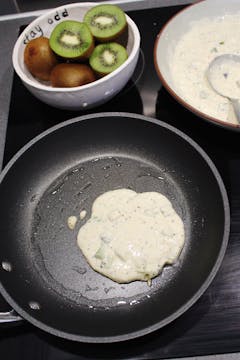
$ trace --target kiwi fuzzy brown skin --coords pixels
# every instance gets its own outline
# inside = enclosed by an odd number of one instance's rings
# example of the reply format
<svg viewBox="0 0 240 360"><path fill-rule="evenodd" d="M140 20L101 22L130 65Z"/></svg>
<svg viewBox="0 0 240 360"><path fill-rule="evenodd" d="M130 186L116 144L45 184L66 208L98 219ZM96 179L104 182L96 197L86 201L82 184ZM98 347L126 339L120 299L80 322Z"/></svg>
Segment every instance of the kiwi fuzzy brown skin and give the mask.
<svg viewBox="0 0 240 360"><path fill-rule="evenodd" d="M126 26L123 30L114 40L114 42L115 42L121 45L126 48L128 43L128 26Z"/></svg>
<svg viewBox="0 0 240 360"><path fill-rule="evenodd" d="M53 68L57 65L59 61L57 56L55 54L51 49L49 45L49 39L45 37L39 37L32 40L26 45L24 52L24 62L27 68L32 75L38 79L44 81L49 81L51 72Z"/></svg>
<svg viewBox="0 0 240 360"><path fill-rule="evenodd" d="M96 36L95 37L98 43L100 43L113 42L111 41L117 42L125 46L126 40L126 35L128 38L128 27L127 22L125 26L117 35L111 37L105 38L102 39Z"/></svg>
<svg viewBox="0 0 240 360"><path fill-rule="evenodd" d="M81 56L78 60L82 62L87 61L92 53L95 47L95 42L93 37L93 41L91 45L88 50L88 51L85 52L84 55Z"/></svg>
<svg viewBox="0 0 240 360"><path fill-rule="evenodd" d="M114 42L115 42L121 45L126 48L127 48L128 40L129 31L128 30L128 26L126 26L123 30L118 36L114 38ZM95 47L99 44L110 42L112 42L112 40L102 41L95 40Z"/></svg>
<svg viewBox="0 0 240 360"><path fill-rule="evenodd" d="M55 66L52 71L50 78L50 82L53 87L75 87L84 85L92 82L96 80L96 77L93 71L89 66L85 64L67 63L63 63Z"/></svg>

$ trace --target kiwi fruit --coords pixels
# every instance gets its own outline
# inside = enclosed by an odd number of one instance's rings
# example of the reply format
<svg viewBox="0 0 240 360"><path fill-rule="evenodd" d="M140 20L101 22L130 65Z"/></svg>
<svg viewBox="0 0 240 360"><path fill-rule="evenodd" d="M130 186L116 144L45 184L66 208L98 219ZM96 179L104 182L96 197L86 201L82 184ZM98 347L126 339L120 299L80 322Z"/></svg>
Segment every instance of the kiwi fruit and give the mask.
<svg viewBox="0 0 240 360"><path fill-rule="evenodd" d="M51 72L54 66L58 63L58 59L55 53L51 49L49 43L49 39L45 37L39 37L32 40L26 45L24 52L24 62L27 68L32 75L38 79L45 81L49 81Z"/></svg>
<svg viewBox="0 0 240 360"><path fill-rule="evenodd" d="M93 70L100 76L104 76L110 73L115 70L124 63L128 56L126 49L121 45L112 41L111 43L100 44L96 46L89 59L89 63Z"/></svg>
<svg viewBox="0 0 240 360"><path fill-rule="evenodd" d="M74 87L79 86L95 81L96 79L95 75L93 71L89 66L85 64L67 63L63 63L55 66L52 71L51 74L50 78L50 82L53 87Z"/></svg>
<svg viewBox="0 0 240 360"><path fill-rule="evenodd" d="M89 28L85 23L76 21L66 20L58 24L53 30L50 36L50 41L49 39L51 49L57 54L62 57L68 59L80 60L84 60L88 58L93 50L94 46L94 39L91 32Z"/></svg>
<svg viewBox="0 0 240 360"><path fill-rule="evenodd" d="M94 37L100 42L112 41L116 39L127 27L127 22L125 14L121 8L115 5L109 4L102 4L95 6L88 10L83 19L83 20L89 27Z"/></svg>

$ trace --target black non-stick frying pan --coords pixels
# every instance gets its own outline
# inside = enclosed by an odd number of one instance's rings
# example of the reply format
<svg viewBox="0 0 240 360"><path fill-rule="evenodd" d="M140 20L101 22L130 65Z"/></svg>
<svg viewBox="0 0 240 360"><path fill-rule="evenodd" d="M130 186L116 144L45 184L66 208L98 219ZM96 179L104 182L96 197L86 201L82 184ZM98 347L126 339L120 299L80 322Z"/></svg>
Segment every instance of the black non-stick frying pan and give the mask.
<svg viewBox="0 0 240 360"><path fill-rule="evenodd" d="M143 335L162 327L176 318L191 306L207 288L217 271L223 258L229 234L229 208L225 188L216 168L202 149L187 136L163 122L137 115L122 113L102 113L80 117L60 124L43 133L28 144L7 165L0 177L0 267L1 293L19 315L41 329L64 338L88 342L109 342L125 340ZM106 191L119 188L129 188L138 192L157 191L167 196L185 223L185 246L176 264L165 267L162 273L152 281L151 288L144 282L137 281L129 284L118 284L95 272L90 268L77 246L76 238L79 228L90 216L92 203L97 196ZM78 216L84 208L87 212L86 218L78 221L74 230L70 230L66 223L70 215Z"/></svg>

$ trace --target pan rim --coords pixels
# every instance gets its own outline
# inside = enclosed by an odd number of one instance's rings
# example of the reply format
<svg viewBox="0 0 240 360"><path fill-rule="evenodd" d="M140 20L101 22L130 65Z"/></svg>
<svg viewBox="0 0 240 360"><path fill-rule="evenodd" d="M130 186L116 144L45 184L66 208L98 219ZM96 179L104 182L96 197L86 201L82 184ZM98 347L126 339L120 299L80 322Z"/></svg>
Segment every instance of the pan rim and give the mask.
<svg viewBox="0 0 240 360"><path fill-rule="evenodd" d="M177 128L162 121L143 115L125 112L100 112L76 117L60 123L48 129L35 137L31 140L18 151L6 165L0 175L0 185L7 173L18 159L37 142L48 135L62 128L78 122L94 118L109 117L118 117L131 118L148 122L162 127L174 133L192 146L196 150L206 163L210 169L216 180L216 185L218 185L223 204L224 220L224 230L222 238L222 244L215 262L210 273L196 293L184 304L173 313L159 322L139 330L125 334L101 337L77 335L52 327L35 318L21 307L15 301L8 293L0 281L0 292L12 308L21 316L35 326L53 335L69 340L90 343L110 343L128 340L140 337L146 335L162 328L179 317L195 303L207 289L216 275L219 269L225 254L228 242L230 231L230 207L227 192L219 171L207 153L193 139Z"/></svg>

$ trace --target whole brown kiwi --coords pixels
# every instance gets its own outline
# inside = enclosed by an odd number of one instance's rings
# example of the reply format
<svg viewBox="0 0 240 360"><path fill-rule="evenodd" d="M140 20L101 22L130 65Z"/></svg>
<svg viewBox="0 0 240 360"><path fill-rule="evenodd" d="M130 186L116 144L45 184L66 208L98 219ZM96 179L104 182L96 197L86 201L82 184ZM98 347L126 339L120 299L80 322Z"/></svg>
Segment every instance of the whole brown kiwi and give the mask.
<svg viewBox="0 0 240 360"><path fill-rule="evenodd" d="M95 81L96 79L95 75L92 69L88 65L84 64L66 63L61 63L63 64L59 64L54 67L51 73L50 80L52 86L55 87L74 87L79 86Z"/></svg>
<svg viewBox="0 0 240 360"><path fill-rule="evenodd" d="M58 63L58 59L54 52L51 49L49 45L49 39L45 37L39 37L32 40L26 45L24 52L24 62L27 68L31 74L35 77L40 80L49 81L51 72L54 67Z"/></svg>

